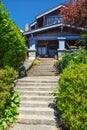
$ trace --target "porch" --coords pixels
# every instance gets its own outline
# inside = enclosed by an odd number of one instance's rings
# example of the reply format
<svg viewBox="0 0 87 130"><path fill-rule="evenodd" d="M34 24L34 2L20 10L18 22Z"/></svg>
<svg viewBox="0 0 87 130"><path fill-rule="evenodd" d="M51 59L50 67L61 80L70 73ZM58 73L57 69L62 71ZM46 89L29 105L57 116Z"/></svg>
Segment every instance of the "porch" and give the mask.
<svg viewBox="0 0 87 130"><path fill-rule="evenodd" d="M36 54L36 55L42 57L48 57L53 58L57 53L57 51L58 47L59 49L58 42L57 40L38 40L36 46L36 51L37 49Z"/></svg>
<svg viewBox="0 0 87 130"><path fill-rule="evenodd" d="M31 55L35 57L37 56L41 57L45 57L54 58L56 54L57 56L57 54L60 55L57 53L63 52L68 50L72 50L74 49L76 41L77 39L78 41L78 37L76 36L72 37L74 36L68 36L60 37L62 36L58 37L54 37L50 36L52 37L43 37L45 38L41 37L34 37L30 39L29 44L29 55ZM72 47L73 47L73 48L69 48Z"/></svg>

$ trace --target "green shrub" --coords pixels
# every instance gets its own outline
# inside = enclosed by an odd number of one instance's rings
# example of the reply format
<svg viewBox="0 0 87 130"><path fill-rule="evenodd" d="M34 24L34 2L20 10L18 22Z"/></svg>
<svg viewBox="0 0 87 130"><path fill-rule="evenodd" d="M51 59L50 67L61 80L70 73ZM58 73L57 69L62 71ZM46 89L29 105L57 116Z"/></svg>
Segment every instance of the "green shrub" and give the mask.
<svg viewBox="0 0 87 130"><path fill-rule="evenodd" d="M0 70L0 81L4 81L2 82L5 83L8 85L12 85L12 83L17 77L17 73L12 67L6 66L4 68Z"/></svg>
<svg viewBox="0 0 87 130"><path fill-rule="evenodd" d="M6 68L0 70L0 113L2 113L2 110L6 108L5 107L8 102L10 98L10 94L12 87L12 82L16 79L17 75L16 71L12 68L8 67L4 67Z"/></svg>
<svg viewBox="0 0 87 130"><path fill-rule="evenodd" d="M0 2L0 67L4 68L2 67L5 66L10 66L16 69L17 69L21 66L19 65L22 65L28 50L27 49L25 41L25 37L24 39L22 32L21 34L20 30L15 24L9 17L7 10L3 8L3 5L1 1Z"/></svg>
<svg viewBox="0 0 87 130"><path fill-rule="evenodd" d="M70 62L70 64L64 70L62 74L60 75L59 84L60 87L58 88L56 88L57 93L55 95L57 106L57 107L60 111L62 116L62 119L65 125L66 124L70 129L71 130L86 130L87 128L87 64L81 64L83 63L76 64L72 62Z"/></svg>
<svg viewBox="0 0 87 130"><path fill-rule="evenodd" d="M69 66L70 61L72 61L76 63L76 64L81 63L87 63L87 50L83 50L79 51L70 53L64 55L62 61L62 69L66 68L67 66L68 64Z"/></svg>
<svg viewBox="0 0 87 130"><path fill-rule="evenodd" d="M39 65L40 64L40 60L36 59L35 59L33 63L33 65Z"/></svg>
<svg viewBox="0 0 87 130"><path fill-rule="evenodd" d="M0 70L0 130L4 130L2 127L2 123L3 125L2 121L2 119L4 123L5 121L5 117L6 119L5 115L7 115L8 119L9 118L7 114L6 113L7 108L8 109L7 105L8 106L10 107L11 97L13 96L12 93L12 84L15 79L16 79L17 75L17 73L13 68L9 67L5 67L5 68ZM14 109L15 108L11 109L12 114L14 115L13 112L14 114Z"/></svg>
<svg viewBox="0 0 87 130"><path fill-rule="evenodd" d="M15 124L18 117L18 113L19 114L17 111L18 106L19 108L20 100L18 92L15 91L11 93L11 97L7 105L6 106L6 107L3 111L3 115L0 116L0 130L5 130L9 127L13 126L14 122Z"/></svg>

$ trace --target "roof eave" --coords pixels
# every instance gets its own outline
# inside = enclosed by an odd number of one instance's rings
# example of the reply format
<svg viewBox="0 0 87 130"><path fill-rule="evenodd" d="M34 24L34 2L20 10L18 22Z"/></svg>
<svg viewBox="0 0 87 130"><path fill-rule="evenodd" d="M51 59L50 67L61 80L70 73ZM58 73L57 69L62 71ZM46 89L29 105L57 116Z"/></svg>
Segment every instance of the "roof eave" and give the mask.
<svg viewBox="0 0 87 130"><path fill-rule="evenodd" d="M71 25L60 23L61 24L52 25L50 26L37 29L26 32L24 32L24 35L27 35L39 32L51 29L62 26L64 27L68 27L80 30L85 31L87 31L87 28L77 27Z"/></svg>
<svg viewBox="0 0 87 130"><path fill-rule="evenodd" d="M56 10L62 7L66 7L65 6L61 4L61 5L58 6L47 11L37 16L36 15L36 19L40 18Z"/></svg>
<svg viewBox="0 0 87 130"><path fill-rule="evenodd" d="M24 35L32 34L38 32L44 31L47 30L61 26L63 26L62 22L61 24L58 24L50 26L37 29L31 31L25 32L24 31Z"/></svg>

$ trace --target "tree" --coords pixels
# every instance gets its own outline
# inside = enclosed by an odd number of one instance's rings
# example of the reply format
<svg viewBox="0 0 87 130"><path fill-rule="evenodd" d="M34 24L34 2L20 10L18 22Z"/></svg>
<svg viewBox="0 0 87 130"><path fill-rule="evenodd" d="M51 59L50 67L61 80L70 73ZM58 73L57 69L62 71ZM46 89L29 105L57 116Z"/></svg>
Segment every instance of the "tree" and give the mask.
<svg viewBox="0 0 87 130"><path fill-rule="evenodd" d="M20 31L20 30L15 24L9 17L8 13L6 9L3 9L3 5L1 1L0 3L0 67L3 67L7 65L15 68L16 70L22 63L22 61L24 61L26 53L27 53L27 48L25 44L25 40L21 32Z"/></svg>
<svg viewBox="0 0 87 130"><path fill-rule="evenodd" d="M79 27L87 27L87 0L70 0L65 4L65 8L62 8L60 12L60 13L63 17L63 23L73 25Z"/></svg>

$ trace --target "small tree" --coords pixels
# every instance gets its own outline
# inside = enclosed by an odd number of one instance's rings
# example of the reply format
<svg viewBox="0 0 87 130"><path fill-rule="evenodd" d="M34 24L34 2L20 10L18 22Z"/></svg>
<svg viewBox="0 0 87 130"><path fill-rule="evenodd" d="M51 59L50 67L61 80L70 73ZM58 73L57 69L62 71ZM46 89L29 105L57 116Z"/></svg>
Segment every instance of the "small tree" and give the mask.
<svg viewBox="0 0 87 130"><path fill-rule="evenodd" d="M65 4L65 8L62 8L61 10L61 14L63 17L63 22L66 24L75 25L73 26L82 27L87 27L87 0L70 0Z"/></svg>
<svg viewBox="0 0 87 130"><path fill-rule="evenodd" d="M22 63L22 62L25 58L25 56L27 52L27 48L25 44L25 40L21 32L20 31L20 30L10 18L9 19L8 13L6 9L3 9L3 5L1 1L0 4L0 67L3 67L7 65L10 66L14 67L16 70Z"/></svg>

